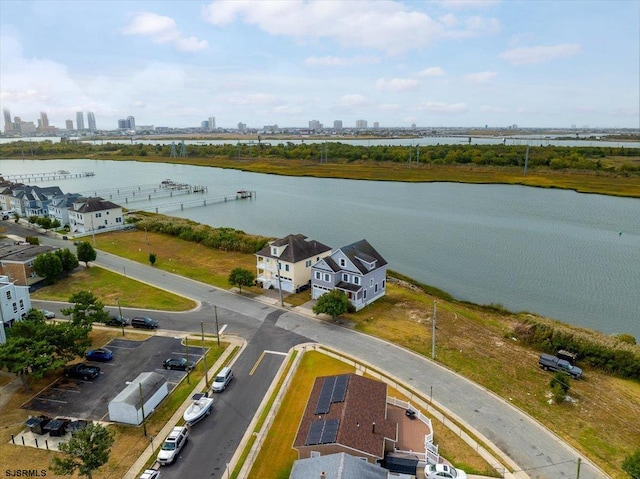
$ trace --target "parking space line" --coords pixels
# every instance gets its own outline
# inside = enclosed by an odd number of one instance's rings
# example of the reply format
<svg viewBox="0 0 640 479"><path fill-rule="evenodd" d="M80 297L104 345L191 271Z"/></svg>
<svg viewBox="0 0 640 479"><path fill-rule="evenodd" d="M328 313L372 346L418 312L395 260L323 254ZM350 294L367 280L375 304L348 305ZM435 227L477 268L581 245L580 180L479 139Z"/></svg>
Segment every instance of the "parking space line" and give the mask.
<svg viewBox="0 0 640 479"><path fill-rule="evenodd" d="M51 387L50 389L59 391L64 392L68 392L80 394L82 392L80 391L72 390L61 388Z"/></svg>
<svg viewBox="0 0 640 479"><path fill-rule="evenodd" d="M218 335L222 335L226 328L227 328L228 324L223 324L221 328L218 331Z"/></svg>
<svg viewBox="0 0 640 479"><path fill-rule="evenodd" d="M51 399L40 397L38 397L34 399L37 400L44 401L53 402L64 404L67 404L68 402L66 401Z"/></svg>

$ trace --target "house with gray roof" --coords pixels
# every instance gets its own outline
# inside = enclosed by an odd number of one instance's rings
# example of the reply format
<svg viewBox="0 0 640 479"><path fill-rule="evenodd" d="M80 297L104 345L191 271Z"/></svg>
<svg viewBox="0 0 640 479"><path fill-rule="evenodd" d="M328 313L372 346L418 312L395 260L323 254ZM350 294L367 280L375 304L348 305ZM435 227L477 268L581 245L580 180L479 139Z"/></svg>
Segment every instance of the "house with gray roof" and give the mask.
<svg viewBox="0 0 640 479"><path fill-rule="evenodd" d="M380 466L372 464L357 457L342 452L340 453L313 457L306 459L300 459L294 462L294 463L289 479L387 479L388 475L388 471Z"/></svg>
<svg viewBox="0 0 640 479"><path fill-rule="evenodd" d="M20 185L10 189L11 195L9 199L10 205L9 209L18 213L22 216L28 217L33 216L44 217L48 216L48 206L54 197L59 196L63 194L60 188L56 186L46 187L24 185Z"/></svg>
<svg viewBox="0 0 640 479"><path fill-rule="evenodd" d="M68 193L63 195L57 196L52 199L48 207L49 217L53 219L57 219L62 225L69 225L69 211L73 208L73 204L81 198L81 195L76 193Z"/></svg>
<svg viewBox="0 0 640 479"><path fill-rule="evenodd" d="M10 241L4 241L0 243L0 275L4 275L17 285L24 286L29 286L44 279L36 274L34 267L34 261L39 255L52 252L58 249L54 247L45 245L33 245L26 243L16 244Z"/></svg>
<svg viewBox="0 0 640 479"><path fill-rule="evenodd" d="M267 246L256 253L257 263L257 283L266 289L273 288L288 292L297 292L310 286L312 265L331 253L331 248L317 241L309 239L301 234L291 234L286 237L269 242Z"/></svg>
<svg viewBox="0 0 640 479"><path fill-rule="evenodd" d="M303 414L293 446L298 452L298 459L322 456L344 452L375 465L382 461L387 453L393 451L398 439L398 423L389 419L387 415L387 384L354 373L335 376L320 377L316 379Z"/></svg>
<svg viewBox="0 0 640 479"><path fill-rule="evenodd" d="M359 310L386 294L386 281L387 261L364 239L334 251L328 256L323 258L312 266L311 277L312 299L317 299L324 294L332 290L340 290L344 292L353 306Z"/></svg>
<svg viewBox="0 0 640 479"><path fill-rule="evenodd" d="M91 197L89 198L80 198L73 202L72 209L69 210L69 225L71 233L82 233L93 232L99 230L113 230L123 228L124 222L122 207L112 202L99 197Z"/></svg>

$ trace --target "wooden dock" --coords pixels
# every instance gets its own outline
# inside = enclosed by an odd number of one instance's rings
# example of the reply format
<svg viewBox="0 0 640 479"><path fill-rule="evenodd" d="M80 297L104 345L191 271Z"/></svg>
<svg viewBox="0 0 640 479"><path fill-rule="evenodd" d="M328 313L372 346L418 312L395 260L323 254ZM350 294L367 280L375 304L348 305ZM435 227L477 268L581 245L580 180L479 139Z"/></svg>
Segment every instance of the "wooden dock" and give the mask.
<svg viewBox="0 0 640 479"><path fill-rule="evenodd" d="M95 176L95 172L85 172L73 173L63 170L53 172L35 173L28 173L12 175L0 175L6 180L15 183L25 183L27 184L35 182L42 182L86 177Z"/></svg>
<svg viewBox="0 0 640 479"><path fill-rule="evenodd" d="M106 189L81 192L82 196L95 197L99 197L113 202L126 204L137 201L149 201L155 198L168 197L193 194L206 194L208 190L207 186L196 185L196 186L164 180L161 184L141 185L129 187L115 188Z"/></svg>
<svg viewBox="0 0 640 479"><path fill-rule="evenodd" d="M130 212L143 211L159 213L162 211L173 211L178 210L182 211L187 208L200 207L204 207L215 204L222 203L244 199L252 199L256 197L256 192L248 190L240 190L234 194L212 197L206 197L198 199L188 200L137 209L133 210L129 210Z"/></svg>

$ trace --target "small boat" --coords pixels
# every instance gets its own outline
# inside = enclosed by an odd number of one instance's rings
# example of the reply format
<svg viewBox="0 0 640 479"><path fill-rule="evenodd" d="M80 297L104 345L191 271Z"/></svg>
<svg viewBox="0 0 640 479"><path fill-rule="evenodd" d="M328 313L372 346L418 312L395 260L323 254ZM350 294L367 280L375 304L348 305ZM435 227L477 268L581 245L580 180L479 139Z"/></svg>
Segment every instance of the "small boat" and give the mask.
<svg viewBox="0 0 640 479"><path fill-rule="evenodd" d="M192 396L192 402L185 411L183 415L185 422L189 425L193 425L211 413L213 406L214 398L210 397L203 393L197 393Z"/></svg>

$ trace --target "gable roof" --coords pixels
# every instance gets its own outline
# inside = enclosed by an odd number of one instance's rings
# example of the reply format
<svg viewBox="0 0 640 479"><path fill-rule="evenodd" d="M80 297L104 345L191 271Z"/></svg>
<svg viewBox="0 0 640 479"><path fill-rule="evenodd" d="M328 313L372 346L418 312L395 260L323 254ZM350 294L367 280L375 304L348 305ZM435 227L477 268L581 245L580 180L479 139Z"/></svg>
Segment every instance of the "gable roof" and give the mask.
<svg viewBox="0 0 640 479"><path fill-rule="evenodd" d="M311 458L295 460L289 479L302 479L319 478L323 477L326 479L386 479L388 475L388 471L381 467L342 452L343 453L332 454Z"/></svg>
<svg viewBox="0 0 640 479"><path fill-rule="evenodd" d="M307 240L307 237L301 234L290 234L283 238L272 241L267 246L256 253L256 255L279 259L286 262L295 263L299 262L326 252L331 250L331 248L315 240ZM271 254L271 246L280 247L285 247L280 256L275 256Z"/></svg>
<svg viewBox="0 0 640 479"><path fill-rule="evenodd" d="M366 263L375 263L375 267L372 269L376 269L386 265L387 263L385 259L364 239L341 248L340 250L358 269L363 274L365 274L372 270L366 266Z"/></svg>
<svg viewBox="0 0 640 479"><path fill-rule="evenodd" d="M397 441L397 423L386 419L386 397L387 387L385 383L354 374L348 374L337 377L346 377L346 389L342 401L331 399L330 403L321 408L324 382L337 376L320 377L316 379L300 424L293 447L296 448L316 444L309 441L312 425L321 421L326 423L338 421L337 430L330 438L336 437L332 442L321 441L325 444L337 444L357 450L381 459L384 455L385 439Z"/></svg>

